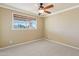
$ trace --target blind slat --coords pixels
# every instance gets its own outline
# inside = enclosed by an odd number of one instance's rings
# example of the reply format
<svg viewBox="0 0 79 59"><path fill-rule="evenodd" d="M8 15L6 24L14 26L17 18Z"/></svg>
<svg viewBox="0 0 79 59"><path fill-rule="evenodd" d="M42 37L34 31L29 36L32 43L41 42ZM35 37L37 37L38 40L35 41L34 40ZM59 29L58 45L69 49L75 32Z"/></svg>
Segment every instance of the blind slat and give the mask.
<svg viewBox="0 0 79 59"><path fill-rule="evenodd" d="M28 16L24 16L16 14L13 14L14 18L21 19L23 19L34 20L35 18Z"/></svg>

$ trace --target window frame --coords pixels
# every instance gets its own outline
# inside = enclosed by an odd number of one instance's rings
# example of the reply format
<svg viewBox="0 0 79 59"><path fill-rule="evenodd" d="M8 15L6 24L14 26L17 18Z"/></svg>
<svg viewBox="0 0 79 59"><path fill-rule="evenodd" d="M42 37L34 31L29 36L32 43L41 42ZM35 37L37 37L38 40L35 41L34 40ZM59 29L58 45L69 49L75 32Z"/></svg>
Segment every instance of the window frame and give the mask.
<svg viewBox="0 0 79 59"><path fill-rule="evenodd" d="M12 19L11 24L12 22L11 27L12 25L12 30L37 30L38 25L37 24L37 17L28 15L24 15L16 13L12 13ZM34 18L36 21L36 28L24 28L26 29L22 28L14 28L14 14L25 16L29 16Z"/></svg>

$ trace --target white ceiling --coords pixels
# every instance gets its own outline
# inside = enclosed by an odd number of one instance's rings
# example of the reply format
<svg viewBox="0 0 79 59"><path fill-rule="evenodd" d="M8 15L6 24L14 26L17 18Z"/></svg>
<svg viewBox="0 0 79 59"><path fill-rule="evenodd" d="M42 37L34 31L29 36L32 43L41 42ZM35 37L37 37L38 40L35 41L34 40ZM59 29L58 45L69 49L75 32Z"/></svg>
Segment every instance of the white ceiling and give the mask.
<svg viewBox="0 0 79 59"><path fill-rule="evenodd" d="M4 5L6 5L20 9L31 12L38 15L38 9L39 3L7 3ZM66 9L74 6L79 5L79 3L53 3L54 7L55 8L51 8L50 11L53 13ZM47 15L46 13L45 15Z"/></svg>

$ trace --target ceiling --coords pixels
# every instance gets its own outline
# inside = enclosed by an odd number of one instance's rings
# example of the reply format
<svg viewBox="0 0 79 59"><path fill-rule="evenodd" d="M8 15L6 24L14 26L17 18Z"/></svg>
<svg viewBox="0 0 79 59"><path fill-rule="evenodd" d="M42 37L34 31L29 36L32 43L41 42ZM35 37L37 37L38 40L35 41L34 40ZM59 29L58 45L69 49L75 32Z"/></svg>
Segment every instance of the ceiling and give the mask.
<svg viewBox="0 0 79 59"><path fill-rule="evenodd" d="M16 8L20 9L34 13L34 14L38 15L38 9L39 3L5 3L5 5L6 5ZM74 6L79 5L79 3L53 3L54 7L49 10L53 13L66 9ZM48 3L45 3L46 6ZM49 15L47 14L46 14L44 15Z"/></svg>

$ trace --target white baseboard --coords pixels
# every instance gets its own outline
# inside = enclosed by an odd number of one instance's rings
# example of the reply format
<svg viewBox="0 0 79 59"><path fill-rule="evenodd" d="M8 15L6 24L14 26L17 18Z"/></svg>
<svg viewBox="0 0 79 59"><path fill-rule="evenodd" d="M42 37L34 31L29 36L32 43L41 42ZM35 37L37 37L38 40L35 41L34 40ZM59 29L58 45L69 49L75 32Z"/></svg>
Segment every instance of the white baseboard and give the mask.
<svg viewBox="0 0 79 59"><path fill-rule="evenodd" d="M46 39L46 40L50 42L59 44L65 46L72 48L79 50L79 47L72 46L64 43L59 42L54 40Z"/></svg>
<svg viewBox="0 0 79 59"><path fill-rule="evenodd" d="M43 39L35 39L37 40L33 40L25 42L12 45L0 48L0 50L1 50L13 47L22 45L27 44L34 42L41 40Z"/></svg>
<svg viewBox="0 0 79 59"><path fill-rule="evenodd" d="M22 45L27 44L31 44L29 43L35 42L40 40L44 40L44 39L50 42L59 44L65 46L79 50L79 47L72 46L67 44L63 43L57 41L44 38L40 38L42 39L38 39L29 41L22 43L20 43L8 46L1 48L0 49L1 50L2 50L13 47Z"/></svg>

